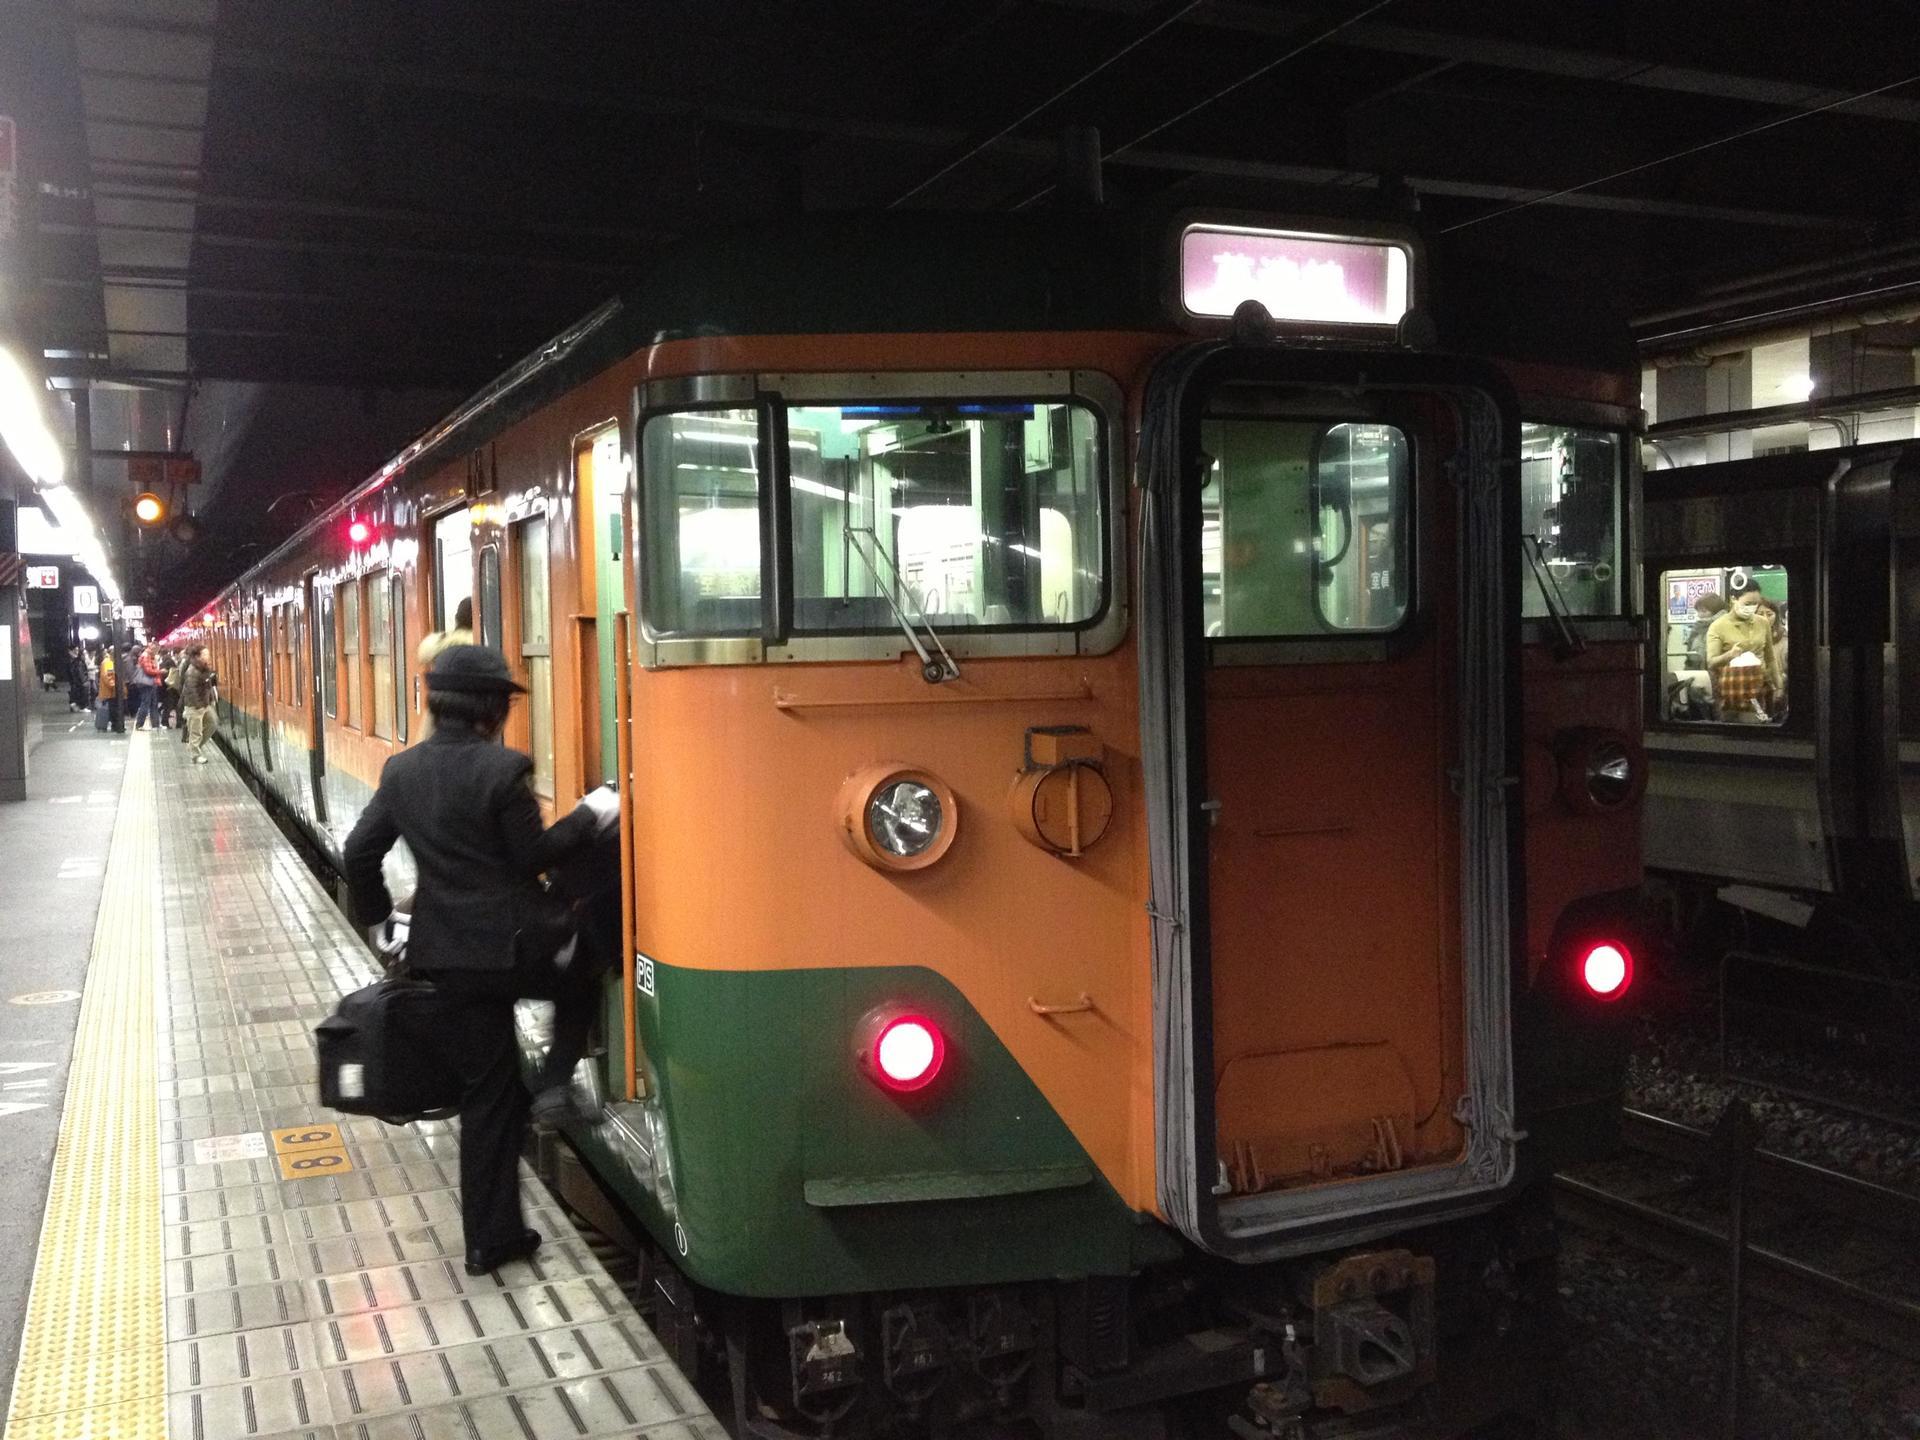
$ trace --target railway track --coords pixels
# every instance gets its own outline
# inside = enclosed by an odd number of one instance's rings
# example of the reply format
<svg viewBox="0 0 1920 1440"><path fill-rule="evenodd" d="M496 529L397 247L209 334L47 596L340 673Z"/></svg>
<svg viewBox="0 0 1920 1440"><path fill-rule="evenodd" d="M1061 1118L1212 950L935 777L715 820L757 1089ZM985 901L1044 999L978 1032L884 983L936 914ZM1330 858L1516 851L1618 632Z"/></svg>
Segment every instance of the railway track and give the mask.
<svg viewBox="0 0 1920 1440"><path fill-rule="evenodd" d="M1765 1244L1749 1243L1744 1257L1749 1291L1795 1314L1832 1324L1858 1339L1892 1353L1920 1361L1920 1305L1811 1264ZM1747 1169L1749 1196L1766 1196L1805 1210L1836 1216L1885 1234L1920 1239L1920 1197L1761 1149L1753 1153ZM1678 1262L1710 1269L1727 1263L1729 1242L1723 1230L1571 1175L1555 1177L1557 1212L1571 1224L1617 1233L1636 1246ZM1629 1109L1623 1114L1623 1138L1634 1149L1695 1171L1711 1172L1715 1148L1708 1132Z"/></svg>

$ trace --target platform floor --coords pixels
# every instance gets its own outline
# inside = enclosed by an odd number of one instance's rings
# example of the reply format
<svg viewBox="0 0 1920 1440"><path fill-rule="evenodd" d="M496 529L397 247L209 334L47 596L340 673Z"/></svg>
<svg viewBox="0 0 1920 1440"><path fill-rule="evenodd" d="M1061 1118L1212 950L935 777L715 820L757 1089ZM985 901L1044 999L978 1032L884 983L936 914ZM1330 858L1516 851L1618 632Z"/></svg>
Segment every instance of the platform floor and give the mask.
<svg viewBox="0 0 1920 1440"><path fill-rule="evenodd" d="M358 938L222 757L196 768L172 735L131 735L93 944L6 1433L7 1440L234 1440L408 1440L636 1436L657 1440L722 1440L724 1433L545 1190L523 1171L529 1219L548 1239L536 1257L477 1280L464 1274L457 1197L457 1127L449 1123L400 1128L323 1111L316 1099L311 1031L339 995L372 979L374 967Z"/></svg>

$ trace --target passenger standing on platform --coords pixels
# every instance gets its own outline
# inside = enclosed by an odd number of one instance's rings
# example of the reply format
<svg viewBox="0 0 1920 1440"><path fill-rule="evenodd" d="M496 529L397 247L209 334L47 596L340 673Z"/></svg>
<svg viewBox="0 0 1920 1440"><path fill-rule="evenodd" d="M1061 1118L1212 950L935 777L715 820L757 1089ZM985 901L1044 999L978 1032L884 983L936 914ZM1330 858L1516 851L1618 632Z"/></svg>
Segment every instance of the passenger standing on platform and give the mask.
<svg viewBox="0 0 1920 1440"><path fill-rule="evenodd" d="M555 1033L584 1038L598 978L586 964L560 963L569 927L540 883L542 874L584 854L617 823L619 800L610 788L596 791L548 830L530 785L531 757L496 744L514 694L521 693L501 656L482 646L454 643L439 651L425 677L434 731L426 741L389 758L373 798L346 841L343 854L353 913L361 925L382 926L393 910L381 863L397 839L406 839L419 872L408 939L408 967L439 990L446 1063L457 1068L462 1085L460 1182L467 1271L478 1276L533 1253L542 1237L524 1224L517 1171L530 1111L551 1115L568 1110L567 1086L580 1049L555 1045L536 1084L537 1100L521 1080L512 1006L521 997L556 1001Z"/></svg>
<svg viewBox="0 0 1920 1440"><path fill-rule="evenodd" d="M158 728L158 692L163 678L154 651L150 646L137 654L130 668L130 683L135 702L135 730L145 730L150 721Z"/></svg>
<svg viewBox="0 0 1920 1440"><path fill-rule="evenodd" d="M218 681L206 645L197 645L190 648L182 680L182 711L186 738L195 764L209 763L204 748L217 728L215 708Z"/></svg>
<svg viewBox="0 0 1920 1440"><path fill-rule="evenodd" d="M92 684L90 667L83 647L77 642L69 646L67 657L67 675L70 711L89 712L92 704Z"/></svg>
<svg viewBox="0 0 1920 1440"><path fill-rule="evenodd" d="M110 727L117 733L123 729L121 716L114 711L119 695L120 672L112 648L103 644L99 657L96 708L96 729L106 729Z"/></svg>

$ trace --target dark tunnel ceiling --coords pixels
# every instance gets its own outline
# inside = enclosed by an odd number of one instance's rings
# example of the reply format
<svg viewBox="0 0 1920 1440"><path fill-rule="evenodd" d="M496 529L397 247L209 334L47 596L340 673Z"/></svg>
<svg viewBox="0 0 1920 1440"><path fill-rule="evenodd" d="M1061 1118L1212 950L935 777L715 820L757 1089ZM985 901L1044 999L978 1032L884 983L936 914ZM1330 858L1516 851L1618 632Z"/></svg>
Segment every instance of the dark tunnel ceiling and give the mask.
<svg viewBox="0 0 1920 1440"><path fill-rule="evenodd" d="M398 427L440 393L470 388L615 289L656 246L721 221L902 204L916 208L1007 209L1044 197L1063 125L1099 127L1110 203L1149 200L1324 211L1351 189L1408 193L1433 225L1617 296L1628 312L1667 311L1738 278L1902 245L1920 235L1920 83L1920 32L1907 5L1553 4L1452 0L1277 4L1125 0L640 4L619 0L539 6L471 0L358 0L351 5L242 0L8 0L31 21L35 70L29 153L37 195L37 336L75 376L165 372L153 346L175 344L174 369L207 381L330 386L366 391L424 391L430 399L384 406ZM128 263L125 244L163 213L180 244L153 266ZM184 319L134 325L140 294L183 288Z"/></svg>

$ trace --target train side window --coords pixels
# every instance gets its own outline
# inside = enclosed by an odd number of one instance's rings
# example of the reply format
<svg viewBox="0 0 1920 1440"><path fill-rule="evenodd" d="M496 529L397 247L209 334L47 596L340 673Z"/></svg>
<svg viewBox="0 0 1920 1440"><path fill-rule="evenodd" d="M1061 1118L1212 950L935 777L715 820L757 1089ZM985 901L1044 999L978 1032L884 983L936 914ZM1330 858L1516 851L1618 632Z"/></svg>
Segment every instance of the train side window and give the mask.
<svg viewBox="0 0 1920 1440"><path fill-rule="evenodd" d="M528 750L533 760L533 780L535 792L550 799L554 793L553 683L549 580L548 522L544 514L522 521L515 527L514 540L519 563L518 645L527 683Z"/></svg>
<svg viewBox="0 0 1920 1440"><path fill-rule="evenodd" d="M362 704L363 686L361 651L360 596L357 580L349 580L336 587L337 604L340 616L342 666L345 673L345 723L352 728L360 728L364 723Z"/></svg>
<svg viewBox="0 0 1920 1440"><path fill-rule="evenodd" d="M1521 535L1529 551L1522 591L1522 616L1542 620L1551 614L1548 591L1563 613L1576 617L1618 616L1624 612L1621 546L1624 472L1622 436L1611 431L1540 423L1521 424Z"/></svg>
<svg viewBox="0 0 1920 1440"><path fill-rule="evenodd" d="M337 669L334 589L316 584L318 612L316 620L321 650L319 680L323 708L328 716L338 718L337 688L338 680Z"/></svg>
<svg viewBox="0 0 1920 1440"><path fill-rule="evenodd" d="M386 572L376 572L366 578L367 613L366 646L371 664L373 709L371 731L376 738L392 740L395 732L396 695L392 662L393 642L390 578Z"/></svg>
<svg viewBox="0 0 1920 1440"><path fill-rule="evenodd" d="M480 552L478 613L475 618L479 628L476 638L479 643L504 653L504 641L502 628L500 560L498 546L489 544Z"/></svg>
<svg viewBox="0 0 1920 1440"><path fill-rule="evenodd" d="M1670 722L1780 726L1787 722L1789 694L1790 600L1788 570L1778 564L1749 564L1666 570L1659 576L1662 619L1660 718Z"/></svg>
<svg viewBox="0 0 1920 1440"><path fill-rule="evenodd" d="M643 608L649 630L658 635L756 635L762 630L761 484L760 425L754 409L729 409L656 415L648 420L643 433Z"/></svg>
<svg viewBox="0 0 1920 1440"><path fill-rule="evenodd" d="M1217 640L1294 638L1392 631L1406 619L1411 604L1411 449L1404 431L1381 423L1335 423L1256 417L1204 420L1200 431L1209 466L1202 493L1201 564L1205 634Z"/></svg>
<svg viewBox="0 0 1920 1440"><path fill-rule="evenodd" d="M407 742L409 706L405 701L408 656L406 614L406 595L403 575L396 573L391 576L390 591L392 640L390 665L392 690L397 698L394 710L396 739L403 744Z"/></svg>

